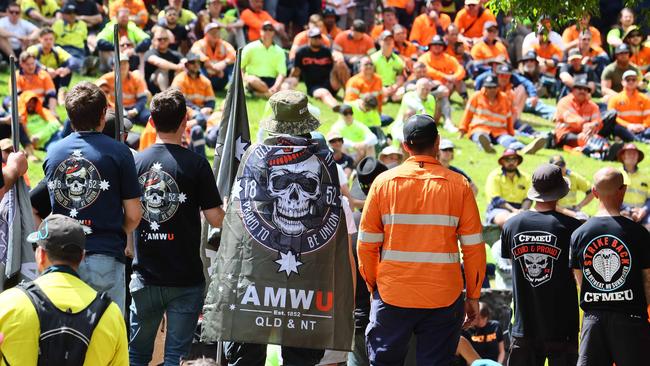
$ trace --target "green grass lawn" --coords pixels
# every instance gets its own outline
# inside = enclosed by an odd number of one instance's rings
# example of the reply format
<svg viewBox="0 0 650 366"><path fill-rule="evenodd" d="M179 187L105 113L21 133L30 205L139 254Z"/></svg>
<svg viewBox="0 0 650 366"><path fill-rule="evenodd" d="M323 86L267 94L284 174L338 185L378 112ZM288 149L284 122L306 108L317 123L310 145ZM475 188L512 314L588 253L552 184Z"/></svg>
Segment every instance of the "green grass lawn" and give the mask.
<svg viewBox="0 0 650 366"><path fill-rule="evenodd" d="M485 181L489 172L498 167L497 158L504 149L497 146L497 155L491 155L484 153L472 142L467 138L459 139L457 134L453 134L441 129L442 136L451 139L456 146L454 165L464 170L474 181L479 188L477 199L479 209L483 216L487 202L484 191ZM594 173L603 166L616 164L611 162L602 162L576 154L572 154L559 150L551 150L543 149L533 156L525 155L521 170L531 174L538 165L547 161L554 154L562 154L567 162L569 168L581 174L590 180ZM247 105L251 134L254 139L258 129L259 122L264 110L266 100L254 98L248 98ZM310 102L321 109L321 127L318 129L326 135L330 127L339 117L320 101L310 98ZM552 126L551 122L529 114L523 114L522 119L528 121L538 130L550 130ZM30 180L34 184L42 179L43 175L41 163L30 164L28 173ZM460 100L457 95L452 100L452 118L456 125L461 118L463 112L460 105ZM0 77L0 95L7 96L7 85L8 73L2 73ZM399 104L389 103L384 106L383 113L393 116L397 114ZM590 214L595 212L597 203L594 201L586 207L585 212ZM647 145L639 144L640 148L649 156L650 150ZM217 93L217 106L223 99L226 93ZM81 80L91 80L93 79L74 76L73 84ZM58 111L61 117L65 117L65 110L63 106L59 106ZM556 101L549 99L544 99L545 103L554 105ZM209 150L208 155L211 161L213 151ZM39 157L44 158L44 152L38 152ZM642 164L642 169L646 168L647 164L646 160ZM300 90L305 91L304 85L300 84ZM583 198L580 194L578 199Z"/></svg>

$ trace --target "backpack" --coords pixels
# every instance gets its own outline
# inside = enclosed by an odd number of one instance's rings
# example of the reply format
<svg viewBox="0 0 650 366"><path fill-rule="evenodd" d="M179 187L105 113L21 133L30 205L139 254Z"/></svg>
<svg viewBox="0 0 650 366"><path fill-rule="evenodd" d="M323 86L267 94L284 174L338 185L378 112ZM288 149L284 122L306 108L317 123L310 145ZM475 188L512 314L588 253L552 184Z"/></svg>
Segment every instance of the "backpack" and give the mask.
<svg viewBox="0 0 650 366"><path fill-rule="evenodd" d="M19 286L30 299L38 315L40 326L38 366L53 365L80 366L84 364L86 354L93 331L104 313L112 301L105 292L98 293L94 300L84 309L76 313L61 310L52 303L36 283L30 282Z"/></svg>

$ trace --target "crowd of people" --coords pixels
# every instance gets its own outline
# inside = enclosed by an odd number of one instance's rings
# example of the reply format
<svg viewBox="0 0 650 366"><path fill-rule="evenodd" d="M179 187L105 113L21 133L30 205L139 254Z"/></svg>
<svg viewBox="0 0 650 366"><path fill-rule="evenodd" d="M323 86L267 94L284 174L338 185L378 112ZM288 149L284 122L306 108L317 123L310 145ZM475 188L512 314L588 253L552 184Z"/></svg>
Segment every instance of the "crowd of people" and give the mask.
<svg viewBox="0 0 650 366"><path fill-rule="evenodd" d="M112 1L107 4L90 0L25 0L0 6L0 53L16 57L20 143L25 153L12 153L9 97L0 109L0 149L3 153L3 195L45 150L44 179L33 186L31 201L38 230L32 235L39 278L30 284L0 294L0 365L67 361L74 364L100 364L149 364L161 321L165 317L164 365L175 365L188 356L205 299L206 283L200 251L202 221L221 228L226 208L206 156L206 147L216 147L224 106L216 97L228 88L238 58L248 98L270 99L262 119L278 118L277 105L284 103L290 116L321 115L314 99L339 117L322 135L315 128L269 129L260 124L259 143L266 134L308 137L330 152L338 167L338 179L347 217L359 278L356 287L355 331L352 351L282 349L285 364L322 365L473 364L543 365L545 360L558 365L643 365L643 346L650 343L647 307L650 297L650 178L641 165L645 154L636 144L650 144L650 97L646 94L650 68L650 44L632 9L621 7L616 25L585 15L561 31L547 15L519 23L507 15L494 16L482 0L343 0L311 1L268 0ZM466 137L482 155L501 152L483 187L453 163L455 142ZM56 331L56 308L83 316L70 317L67 324L84 338L69 358L54 341L43 341L43 331ZM615 162L589 180L568 167L563 155L576 153L588 158ZM511 291L514 298L514 324L497 317L498 309L482 298L489 287ZM258 365L260 356L248 344L229 343L225 353L230 365ZM555 149L555 154L531 175L519 169L524 158L543 149ZM114 140L116 106L124 110L125 145ZM522 113L534 114L553 126L550 131L536 130ZM502 233L495 243L484 243L481 232L492 225ZM481 221L475 197L484 188L488 203ZM115 106L116 72L120 72L122 105ZM600 204L592 219L582 209L596 198ZM578 305L585 311L579 348ZM72 84L74 74L93 80ZM63 104L67 111L65 119L56 110ZM394 116L384 106L399 105ZM296 90L304 88L312 103ZM495 279L485 276L493 267Z"/></svg>

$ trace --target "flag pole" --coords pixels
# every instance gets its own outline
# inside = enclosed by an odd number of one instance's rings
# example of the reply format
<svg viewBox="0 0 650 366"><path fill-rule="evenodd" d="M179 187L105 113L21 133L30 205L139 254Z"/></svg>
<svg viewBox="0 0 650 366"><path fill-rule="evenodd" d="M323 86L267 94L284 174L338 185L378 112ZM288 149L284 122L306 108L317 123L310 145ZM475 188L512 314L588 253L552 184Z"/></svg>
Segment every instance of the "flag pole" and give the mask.
<svg viewBox="0 0 650 366"><path fill-rule="evenodd" d="M114 50L114 76L115 114L116 118L115 129L115 139L121 142L123 141L124 129L123 112L121 69L120 60L119 37L119 25L115 23L113 32Z"/></svg>
<svg viewBox="0 0 650 366"><path fill-rule="evenodd" d="M16 72L16 60L14 56L10 56L10 69L11 91L11 133L13 148L13 152L18 152L20 145L19 130L19 126L18 97L17 89Z"/></svg>

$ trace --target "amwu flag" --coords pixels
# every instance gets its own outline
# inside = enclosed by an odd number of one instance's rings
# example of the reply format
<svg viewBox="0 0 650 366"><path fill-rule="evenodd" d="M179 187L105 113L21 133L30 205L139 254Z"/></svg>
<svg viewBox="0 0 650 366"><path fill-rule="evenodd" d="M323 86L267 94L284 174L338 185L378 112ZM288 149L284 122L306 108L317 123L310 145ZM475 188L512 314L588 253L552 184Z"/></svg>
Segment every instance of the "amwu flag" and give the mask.
<svg viewBox="0 0 650 366"><path fill-rule="evenodd" d="M340 191L336 166L330 151L307 143L305 139L279 137L251 146L245 153L234 183L222 230L221 243L216 260L216 269L209 288L204 308L203 338L207 341L223 340L319 349L350 350L352 345L354 297L349 247L344 212L341 206Z"/></svg>
<svg viewBox="0 0 650 366"><path fill-rule="evenodd" d="M32 209L27 186L23 178L19 177L14 186L5 193L0 203L0 291L5 290L6 280L18 274L17 283L23 280L29 281L36 278L37 273L33 249L31 244L27 242L26 237L33 231L35 227L32 215ZM19 146L18 131L18 120L15 59L11 56L10 61L12 104L12 138L14 151L18 151Z"/></svg>

